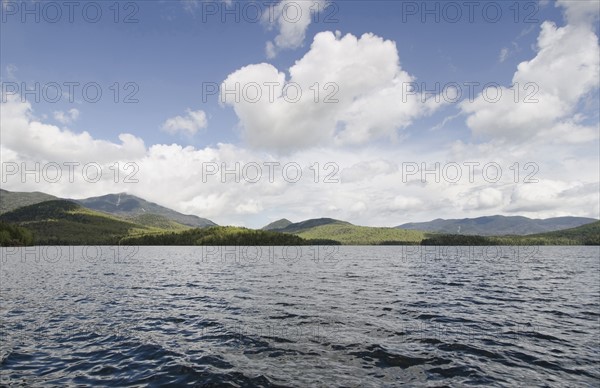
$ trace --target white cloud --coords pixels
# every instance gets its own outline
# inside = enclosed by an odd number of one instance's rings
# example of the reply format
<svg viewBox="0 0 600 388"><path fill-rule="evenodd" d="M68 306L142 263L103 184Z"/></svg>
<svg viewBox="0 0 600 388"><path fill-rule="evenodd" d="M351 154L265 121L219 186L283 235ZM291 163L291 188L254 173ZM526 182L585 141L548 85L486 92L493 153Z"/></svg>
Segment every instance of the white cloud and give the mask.
<svg viewBox="0 0 600 388"><path fill-rule="evenodd" d="M201 7L202 2L204 2L207 0L183 0L181 3L185 11L191 14L195 14L197 10ZM223 8L223 4L227 6L231 6L233 2L233 0L216 0L220 2L218 5ZM211 12L213 8L211 6ZM224 11L223 9L222 12Z"/></svg>
<svg viewBox="0 0 600 388"><path fill-rule="evenodd" d="M75 121L79 118L80 113L78 109L72 108L66 112L62 111L57 111L53 112L53 115L54 119L62 124L69 124Z"/></svg>
<svg viewBox="0 0 600 388"><path fill-rule="evenodd" d="M483 210L487 210L495 208L500 211L500 207L503 203L503 195L501 190L494 188L490 187L486 187L479 190L475 190L470 194L470 198L466 199L465 209Z"/></svg>
<svg viewBox="0 0 600 388"><path fill-rule="evenodd" d="M275 45L270 41L269 40L266 44L265 48L265 52L268 59L273 59L275 56L276 58L277 53Z"/></svg>
<svg viewBox="0 0 600 388"><path fill-rule="evenodd" d="M504 62L507 58L509 53L509 49L505 47L506 48L502 48L499 55L499 60L500 62Z"/></svg>
<svg viewBox="0 0 600 388"><path fill-rule="evenodd" d="M573 189L577 185L569 184L565 182L551 180L546 180L538 184L517 186L513 190L510 198L510 202L506 210L510 212L523 213L532 213L552 210L560 208L560 202L572 200L576 198L566 198L563 194L564 191ZM577 195L580 201L588 201L582 195Z"/></svg>
<svg viewBox="0 0 600 388"><path fill-rule="evenodd" d="M248 201L238 204L235 208L236 213L239 214L256 214L263 210L263 207L260 201L254 200L248 200Z"/></svg>
<svg viewBox="0 0 600 388"><path fill-rule="evenodd" d="M504 87L500 89L502 96L498 101L493 101L496 93L492 91L487 97L481 93L473 102L466 101L461 104L462 111L468 114L467 123L475 135L486 138L503 139L507 141L523 141L527 139L538 141L565 141L569 142L588 141L598 137L598 128L581 125L577 122L577 105L590 94L598 89L600 69L600 52L597 37L592 26L581 21L586 20L583 16L591 7L580 5L586 2L558 2L565 7L569 24L563 27L557 27L553 22L543 22L537 42L538 54L531 60L520 63L513 77L513 84L519 86L512 89Z"/></svg>
<svg viewBox="0 0 600 388"><path fill-rule="evenodd" d="M581 24L579 23L587 24L592 23L600 17L600 2L596 0L592 0L588 1L584 0L580 1L568 0L557 0L555 4L556 7L564 7L565 12L568 23L573 24Z"/></svg>
<svg viewBox="0 0 600 388"><path fill-rule="evenodd" d="M191 136L197 133L199 130L207 127L207 118L205 112L201 110L193 111L188 109L185 116L176 116L165 121L162 126L162 130L170 134L183 133Z"/></svg>
<svg viewBox="0 0 600 388"><path fill-rule="evenodd" d="M0 120L2 128L2 147L17 151L22 158L40 161L53 161L58 162L79 161L83 162L94 161L101 163L143 155L145 148L144 143L141 139L129 134L120 134L121 145L107 141L94 139L88 132L77 133L41 122L33 116L31 104L27 102L23 103L17 97L7 99L7 103L2 103L2 115Z"/></svg>
<svg viewBox="0 0 600 388"><path fill-rule="evenodd" d="M422 103L420 95L408 93L414 78L401 68L395 43L371 34L365 34L359 38L349 34L342 37L331 32L323 32L316 35L309 51L289 69L290 78L270 64L264 63L245 66L229 75L222 85L220 98L227 104L232 106L240 121L243 137L249 145L257 148L272 149L284 152L324 144L336 145L359 144L378 138L396 138L398 129L406 128L417 118L433 112L441 103L437 104L431 99ZM256 93L254 88L244 88L249 85L258 85L263 94ZM239 93L226 93L225 90L233 91L237 85ZM268 86L271 82L274 86L271 94ZM282 95L287 89L287 96Z"/></svg>
<svg viewBox="0 0 600 388"><path fill-rule="evenodd" d="M268 11L263 13L263 22L267 23L271 29L275 25L279 32L272 43L270 40L266 45L266 54L268 58L272 58L276 56L278 51L284 49L295 49L301 47L305 39L306 33L314 13L321 11L327 4L325 0L306 1L282 0L272 6Z"/></svg>
<svg viewBox="0 0 600 388"><path fill-rule="evenodd" d="M393 201L393 209L403 211L414 209L423 206L423 202L420 199L413 197L400 196L395 197Z"/></svg>
<svg viewBox="0 0 600 388"><path fill-rule="evenodd" d="M340 178L343 183L347 183L365 180L369 180L381 175L390 173L397 171L398 167L396 164L385 160L372 160L370 161L362 161L342 170L340 176Z"/></svg>
<svg viewBox="0 0 600 388"><path fill-rule="evenodd" d="M75 182L66 181L68 174L65 169L61 183L36 182L32 177L11 176L1 185L4 189L16 191L42 191L62 197L79 198L117 192L127 192L182 212L212 219L218 223L261 227L272 217L286 217L294 221L317 217L331 217L365 225L392 226L411 221L454 217L471 217L493 214L520 214L536 217L565 215L598 216L598 173L597 156L580 152L581 145L550 144L533 150L526 143L503 148L493 144L470 145L457 142L450 150L438 149L426 152L410 147L384 148L347 148L326 147L301 150L285 158L280 158L272 154L229 144L219 144L213 147L199 148L174 144L155 144L147 147L142 140L130 134L122 134L118 143L96 139L86 132L77 133L38 121L34 116L30 105L14 99L2 105L2 142L0 149L2 163L31 163L95 162L102 166L102 179L94 184L81 179L81 166L75 169ZM477 169L475 183L470 183L466 176L458 184L442 181L413 185L402 179L401 162L424 160L498 162L503 168L502 179L494 185L481 180L481 168ZM261 181L254 183L222 175L222 162L231 172L237 163L244 165L254 162L260 165L274 161L282 164L274 170L274 181L268 181L268 168L263 168ZM509 168L515 160L536 160L541 170L535 175L541 183L531 184L515 183L513 173ZM117 161L123 170L124 163L132 162L139 168L135 176L139 183L125 183L122 178L132 170L121 171L121 180L115 181L112 167ZM292 161L301 166L303 174L299 182L291 183L283 179L281 165ZM333 170L324 168L328 161L339 166L340 183L325 183L324 178ZM204 163L217 163L221 171L217 175L203 178ZM317 184L314 173L315 161L319 163ZM519 182L527 173L521 164Z"/></svg>
<svg viewBox="0 0 600 388"><path fill-rule="evenodd" d="M6 70L7 78L10 80L16 80L16 72L18 71L18 67L16 65L12 64L8 64L7 66L6 64Z"/></svg>
<svg viewBox="0 0 600 388"><path fill-rule="evenodd" d="M350 212L352 213L356 213L360 214L366 212L368 209L368 207L366 203L362 201L357 201L350 206Z"/></svg>

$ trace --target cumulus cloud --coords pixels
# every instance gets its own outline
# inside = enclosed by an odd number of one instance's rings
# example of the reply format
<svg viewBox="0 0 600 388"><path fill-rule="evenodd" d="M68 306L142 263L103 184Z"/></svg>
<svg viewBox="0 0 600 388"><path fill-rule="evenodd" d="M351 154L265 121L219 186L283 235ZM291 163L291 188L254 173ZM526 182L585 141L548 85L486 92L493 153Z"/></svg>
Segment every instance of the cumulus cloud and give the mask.
<svg viewBox="0 0 600 388"><path fill-rule="evenodd" d="M302 46L306 36L306 32L311 22L313 15L323 9L327 4L325 0L306 1L282 0L272 6L268 12L263 13L263 21L271 28L276 27L279 32L273 41L266 42L266 54L269 59L274 58L281 49L295 49Z"/></svg>
<svg viewBox="0 0 600 388"><path fill-rule="evenodd" d="M577 186L564 182L553 180L545 180L535 185L525 185L514 187L510 198L510 202L506 209L508 212L525 213L532 213L546 211L551 211L560 207L559 202L572 200L566 197L562 194L567 190L571 190ZM580 200L586 200L581 196L579 196Z"/></svg>
<svg viewBox="0 0 600 388"><path fill-rule="evenodd" d="M67 112L61 111L57 111L53 112L53 115L54 119L62 124L69 124L75 121L79 118L80 113L78 109L72 108L73 109L69 109Z"/></svg>
<svg viewBox="0 0 600 388"><path fill-rule="evenodd" d="M143 140L130 134L119 134L120 144L113 143L108 141L95 139L87 132L76 133L66 129L62 129L56 126L44 123L34 117L30 102L21 102L17 97L7 98L7 103L2 103L2 115L0 120L2 128L2 146L7 149L18 151L19 155L26 159L41 161L54 161L58 162L71 161L96 161L101 163L133 157L138 157L144 154L145 148Z"/></svg>
<svg viewBox="0 0 600 388"><path fill-rule="evenodd" d="M235 209L236 213L241 214L256 214L263 210L263 207L260 201L252 199L239 204L235 207Z"/></svg>
<svg viewBox="0 0 600 388"><path fill-rule="evenodd" d="M543 141L559 136L558 141L577 142L587 141L598 137L598 128L581 125L577 113L578 104L599 86L600 62L600 52L597 37L591 24L585 22L585 17L593 7L584 4L588 2L567 1L558 3L565 8L566 17L569 23L563 27L557 27L554 23L547 21L542 23L537 42L537 54L533 59L520 63L513 77L513 88L501 87L499 90L501 97L496 99L497 90L487 91L478 96L473 102L466 101L461 104L462 111L468 115L467 124L476 136L514 141L522 141L528 139Z"/></svg>
<svg viewBox="0 0 600 388"><path fill-rule="evenodd" d="M0 149L2 160L2 188L15 191L42 191L66 198L79 198L117 192L128 192L184 213L210 218L219 223L261 227L272 217L286 217L294 221L317 217L331 217L365 225L394 226L405 222L443 217L474 216L494 214L520 214L538 217L566 215L598 216L597 156L588 158L580 156L578 150L553 143L546 148L529 150L524 146L504 147L457 144L450 150L431 151L426 154L405 148L368 148L352 149L329 147L306 149L285 158L266 152L229 144L200 148L175 144L155 144L147 147L142 140L130 134L121 134L119 143L96 139L86 132L77 133L35 120L31 106L18 100L11 100L2 106L2 142ZM435 160L488 162L493 159L503 167L502 179L492 185L482 179L481 168L476 169L474 183L470 182L463 167L463 178L455 184L440 178L439 183L429 175L427 184L410 184L402 177L402 162L421 161L425 158ZM102 165L102 179L93 183L83 180L81 165L75 169L74 182L67 182L68 172L64 169L62 182L54 184L41 179L36 182L30 174L25 180L20 174L7 176L4 169L7 163L20 166L25 162L30 170L34 163L93 162ZM521 167L520 183L516 183L510 166L517 160L528 156L539 161L541 168L536 176L540 183L526 185L522 183L526 171ZM303 174L297 182L283 179L285 163L297 163ZM244 167L253 163L262 166L262 177L257 183L243 177ZM124 168L124 163L135 163L137 183L126 183L123 178L133 172ZM332 170L325 166L329 162L335 163L340 181L325 182ZM115 181L114 164L119 163L121 178ZM268 162L278 163L269 180ZM209 164L219 170L213 174L207 174ZM249 224L248 217L256 221Z"/></svg>
<svg viewBox="0 0 600 388"><path fill-rule="evenodd" d="M197 133L199 130L207 127L207 118L205 112L201 110L193 111L189 108L184 116L177 116L168 119L163 123L162 130L170 134L183 133L191 136Z"/></svg>
<svg viewBox="0 0 600 388"><path fill-rule="evenodd" d="M394 198L392 208L396 210L406 211L409 210L421 207L423 206L423 201L418 198L399 195Z"/></svg>
<svg viewBox="0 0 600 388"><path fill-rule="evenodd" d="M466 201L465 209L472 210L480 210L499 209L503 202L503 195L502 191L496 188L488 187L472 191L469 196L469 197Z"/></svg>
<svg viewBox="0 0 600 388"><path fill-rule="evenodd" d="M592 0L590 1L556 0L555 6L564 8L565 13L568 23L573 24L581 24L579 23L588 24L594 22L600 17L600 2Z"/></svg>
<svg viewBox="0 0 600 388"><path fill-rule="evenodd" d="M343 36L329 32L323 32L316 35L309 51L289 69L289 78L281 71L267 63L248 65L229 75L221 86L221 100L232 107L239 119L243 137L249 145L259 148L289 151L316 146L322 144L337 145L362 144L377 138L396 138L398 129L407 128L415 119L434 112L442 103L432 98L425 101L419 93L410 93L414 78L401 68L395 43L372 34L364 34L359 38L349 34Z"/></svg>

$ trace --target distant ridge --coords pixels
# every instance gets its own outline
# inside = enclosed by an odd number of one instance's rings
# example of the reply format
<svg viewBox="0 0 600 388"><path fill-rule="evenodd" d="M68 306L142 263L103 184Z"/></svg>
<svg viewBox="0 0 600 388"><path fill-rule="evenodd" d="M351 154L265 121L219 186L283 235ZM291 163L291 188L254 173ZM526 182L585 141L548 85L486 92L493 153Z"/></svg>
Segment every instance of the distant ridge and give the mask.
<svg viewBox="0 0 600 388"><path fill-rule="evenodd" d="M149 226L159 226L171 229L181 229L181 227L197 227L201 228L214 226L218 225L210 220L193 215L186 215L135 196L124 193L110 194L82 199L59 198L52 195L40 192L14 192L0 189L0 215L27 206L54 200L65 200L77 203L85 208L110 214Z"/></svg>
<svg viewBox="0 0 600 388"><path fill-rule="evenodd" d="M75 200L74 201L89 209L103 212L127 218L134 218L146 214L151 214L161 216L167 219L187 226L205 228L218 225L210 220L193 215L186 215L135 196L124 193L119 194L109 194L97 197Z"/></svg>
<svg viewBox="0 0 600 388"><path fill-rule="evenodd" d="M293 223L287 219L284 218L270 223L262 228L262 230L276 230L283 229Z"/></svg>
<svg viewBox="0 0 600 388"><path fill-rule="evenodd" d="M315 219L311 219L295 223L291 223L286 226L282 228L274 228L269 230L290 233L296 233L301 231L319 226L332 224L347 225L351 226L351 223L330 218L319 218Z"/></svg>
<svg viewBox="0 0 600 388"><path fill-rule="evenodd" d="M21 207L32 205L46 201L60 199L55 196L40 192L13 192L1 189L0 190L0 214L6 213Z"/></svg>
<svg viewBox="0 0 600 388"><path fill-rule="evenodd" d="M506 216L496 215L476 218L454 219L436 219L428 222L412 223L408 223L397 226L396 228L415 230L420 230L430 232L454 234L490 236L515 235L525 235L536 234L578 227L598 220L592 218L578 217L559 217L544 219L532 219L520 216Z"/></svg>
<svg viewBox="0 0 600 388"><path fill-rule="evenodd" d="M577 217L557 217L545 219L532 219L520 216L507 216L495 215L486 217L455 219L436 219L430 222L408 223L393 228L356 226L348 222L331 218L316 218L294 223L284 218L270 223L261 230L295 234L306 239L336 241L346 244L379 244L418 243L424 238L429 238L431 233L447 235L486 236L530 236L584 226L599 221L593 218ZM126 193L112 194L76 200L66 199L70 204L55 202L24 210L21 214L20 209L50 201L63 200L54 196L39 192L12 192L0 189L0 215L20 211L2 218L9 223L18 223L24 225L30 221L45 221L46 227L52 227L52 221L63 216L71 219L71 213L93 215L78 208L69 210L65 208L75 203L90 211L96 212L90 220L104 224L113 222L116 218L127 223L129 229L134 229L143 233L176 232L184 231L190 228L204 228L218 225L210 220L193 215L186 215L135 196ZM116 234L123 236L124 225L112 223L120 231ZM79 234L72 223L68 233ZM36 212L47 215L44 220L36 218ZM17 214L26 215L28 219L14 219ZM590 229L583 229L575 232L587 233ZM104 217L111 217L111 222L107 221ZM571 235L568 241L575 241ZM551 237L556 240L558 234Z"/></svg>

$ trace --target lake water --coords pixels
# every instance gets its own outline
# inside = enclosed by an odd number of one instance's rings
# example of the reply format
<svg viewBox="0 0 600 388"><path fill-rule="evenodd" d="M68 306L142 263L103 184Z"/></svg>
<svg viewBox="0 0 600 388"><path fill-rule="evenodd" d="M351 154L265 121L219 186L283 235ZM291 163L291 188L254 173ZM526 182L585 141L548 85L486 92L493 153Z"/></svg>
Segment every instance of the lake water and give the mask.
<svg viewBox="0 0 600 388"><path fill-rule="evenodd" d="M245 247L60 247L3 248L0 279L1 386L158 386L165 385L294 386L460 386L477 383L488 386L597 386L600 382L600 254L599 247L392 247Z"/></svg>

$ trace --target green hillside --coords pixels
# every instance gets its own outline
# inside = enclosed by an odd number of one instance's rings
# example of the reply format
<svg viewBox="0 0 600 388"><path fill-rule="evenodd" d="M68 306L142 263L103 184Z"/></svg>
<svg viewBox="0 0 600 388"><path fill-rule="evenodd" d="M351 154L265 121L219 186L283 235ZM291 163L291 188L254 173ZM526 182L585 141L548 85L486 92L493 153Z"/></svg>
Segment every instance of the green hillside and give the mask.
<svg viewBox="0 0 600 388"><path fill-rule="evenodd" d="M344 245L382 245L380 244L395 245L404 244L409 245L420 244L426 234L425 232L412 230L407 230L394 228L358 226L347 223L332 223L302 230L294 234L306 239L327 239L337 241Z"/></svg>
<svg viewBox="0 0 600 388"><path fill-rule="evenodd" d="M143 214L125 219L139 225L163 229L171 231L181 231L191 229L192 227L178 223L163 216L155 214Z"/></svg>
<svg viewBox="0 0 600 388"><path fill-rule="evenodd" d="M473 236L440 234L432 234L421 243L424 245L532 245L600 245L600 220L592 223L573 228L563 230L524 236Z"/></svg>
<svg viewBox="0 0 600 388"><path fill-rule="evenodd" d="M289 245L306 245L329 244L335 244L335 242L329 241L309 241L294 235L282 233L228 226L228 227L217 226L209 228L193 229L181 232L166 233L133 237L127 237L121 240L121 244L128 245L204 245L227 246L254 245L274 246Z"/></svg>
<svg viewBox="0 0 600 388"><path fill-rule="evenodd" d="M507 237L496 238L507 245L511 244L528 245L600 245L600 221L596 221L588 224L573 228L525 236Z"/></svg>
<svg viewBox="0 0 600 388"><path fill-rule="evenodd" d="M34 241L33 233L29 230L25 228L14 225L8 224L0 221L0 246L6 247L7 246L23 246L32 245Z"/></svg>
<svg viewBox="0 0 600 388"><path fill-rule="evenodd" d="M0 221L27 228L33 233L35 244L42 245L54 244L60 245L111 244L115 244L125 236L146 233L153 233L162 232L161 229L140 225L87 209L75 203L64 200L52 200L19 208L10 212L0 215Z"/></svg>
<svg viewBox="0 0 600 388"><path fill-rule="evenodd" d="M276 228L270 229L274 231L297 234L319 226L328 225L342 225L351 226L352 224L348 222L334 219L330 218L318 218L316 219L311 219L295 223L291 223L286 226L282 228L274 229Z"/></svg>

